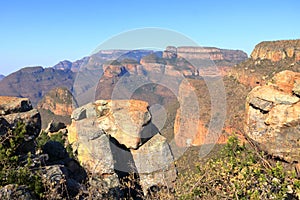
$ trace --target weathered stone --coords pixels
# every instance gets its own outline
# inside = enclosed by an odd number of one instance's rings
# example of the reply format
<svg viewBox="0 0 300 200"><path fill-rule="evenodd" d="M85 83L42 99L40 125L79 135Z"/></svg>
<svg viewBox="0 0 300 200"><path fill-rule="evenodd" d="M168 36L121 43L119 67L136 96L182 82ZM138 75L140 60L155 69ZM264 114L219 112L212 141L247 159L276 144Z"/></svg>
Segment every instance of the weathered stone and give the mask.
<svg viewBox="0 0 300 200"><path fill-rule="evenodd" d="M300 99L291 93L291 89L296 81L300 80L299 73L284 71L274 77L275 84L270 86L270 85L254 88L248 95L246 105L246 116L245 131L248 136L257 143L260 148L273 156L281 158L288 162L299 162L300 160L300 117ZM264 102L272 102L272 105L269 103ZM260 102L256 101L260 98ZM288 74L285 77L284 74ZM288 76L292 74L294 76ZM276 85L277 82L280 85Z"/></svg>
<svg viewBox="0 0 300 200"><path fill-rule="evenodd" d="M140 183L142 187L144 194L146 195L149 189L153 186L166 186L169 188L173 188L173 183L177 176L175 167L172 153L168 144L165 138L159 134L157 134L154 136L144 144L136 150L131 150L131 151L135 165L139 174L140 179Z"/></svg>
<svg viewBox="0 0 300 200"><path fill-rule="evenodd" d="M300 74L292 71L286 70L281 72L280 72L276 74L273 78L273 80L278 88L278 89L287 93L292 93L293 87L294 89L295 82L296 80L300 80Z"/></svg>
<svg viewBox="0 0 300 200"><path fill-rule="evenodd" d="M261 87L259 86L253 89L248 96L252 99L252 97L255 97L265 101L272 102L276 104L283 104L290 105L295 103L299 101L300 99L297 97L293 95L286 92L281 91L277 89L276 88L274 85L268 85Z"/></svg>
<svg viewBox="0 0 300 200"><path fill-rule="evenodd" d="M31 103L28 98L9 97L4 96L0 96L0 115L12 114L13 113L24 112L28 111L32 109L32 107Z"/></svg>
<svg viewBox="0 0 300 200"><path fill-rule="evenodd" d="M71 136L71 140L69 135L68 137L69 141L72 145L74 151L77 151L77 157L81 165L85 167L88 172L96 174L114 174L114 162L110 147L110 144L108 136L104 134L99 132L99 128L95 125L95 118L89 118L78 121L72 123L75 128L67 130ZM99 133L99 138L91 138L95 133Z"/></svg>
<svg viewBox="0 0 300 200"><path fill-rule="evenodd" d="M17 126L19 122L20 123L24 123L26 127L27 133L31 135L28 136L36 136L40 133L41 127L41 120L39 112L35 109L32 109L32 110L25 112L16 113L12 114L4 115L3 117L12 127L13 128Z"/></svg>
<svg viewBox="0 0 300 200"><path fill-rule="evenodd" d="M88 103L90 104L87 104L81 107L74 110L71 116L71 118L77 121L78 120L80 120L86 118L96 117L97 115L95 105L94 107L93 103Z"/></svg>
<svg viewBox="0 0 300 200"><path fill-rule="evenodd" d="M254 107L259 109L263 111L270 111L271 107L272 109L273 104L272 102L260 99L261 98L252 98L249 103Z"/></svg>
<svg viewBox="0 0 300 200"><path fill-rule="evenodd" d="M32 200L37 199L29 189L25 186L23 185L11 184L0 188L0 199L3 200L21 199L24 200Z"/></svg>

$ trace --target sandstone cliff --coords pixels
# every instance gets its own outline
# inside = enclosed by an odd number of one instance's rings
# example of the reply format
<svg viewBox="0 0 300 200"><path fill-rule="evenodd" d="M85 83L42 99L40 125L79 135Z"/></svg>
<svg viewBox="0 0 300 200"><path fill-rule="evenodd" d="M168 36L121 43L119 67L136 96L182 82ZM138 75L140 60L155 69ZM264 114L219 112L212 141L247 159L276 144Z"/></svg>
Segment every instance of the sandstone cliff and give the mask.
<svg viewBox="0 0 300 200"><path fill-rule="evenodd" d="M230 61L229 65L233 65L237 63L241 62L247 59L248 57L246 53L240 50L233 50L223 49L212 47L177 47L168 46L164 52L163 57L166 58L182 57L188 60L195 59L208 59L212 61Z"/></svg>
<svg viewBox="0 0 300 200"><path fill-rule="evenodd" d="M255 60L258 59L262 59L260 60L266 59L275 62L285 59L291 59L295 61L296 62L300 60L300 40L280 40L278 41L272 41L262 42L255 46L255 48L251 54L251 58Z"/></svg>

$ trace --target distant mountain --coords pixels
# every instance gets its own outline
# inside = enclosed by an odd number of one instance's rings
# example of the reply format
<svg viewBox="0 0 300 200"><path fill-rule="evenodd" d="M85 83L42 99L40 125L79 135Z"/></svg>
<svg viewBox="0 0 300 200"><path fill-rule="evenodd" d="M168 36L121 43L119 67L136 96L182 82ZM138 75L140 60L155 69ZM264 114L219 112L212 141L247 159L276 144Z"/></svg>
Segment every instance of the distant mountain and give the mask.
<svg viewBox="0 0 300 200"><path fill-rule="evenodd" d="M230 67L247 59L247 54L239 50L226 50L213 47L206 47L202 48L196 47L168 47L165 51L143 50L102 50L92 55L73 62L66 60L60 62L54 66L49 68L37 67L27 67L9 75L0 82L0 95L23 97L29 97L35 107L44 95L54 88L63 87L73 92L75 96L81 95L81 99L86 99L87 92L92 95L96 91L103 90L100 96L105 93L105 96L110 95L107 91L111 91L119 77L125 75L149 76L152 72L170 76L180 73L186 76L200 76L211 73L210 68L204 69L200 71L194 67L191 61L195 60L207 61L208 65L203 67L210 67L211 64L215 65L224 71L223 68ZM97 87L102 74L109 81L101 87Z"/></svg>
<svg viewBox="0 0 300 200"><path fill-rule="evenodd" d="M5 76L0 74L0 82Z"/></svg>
<svg viewBox="0 0 300 200"><path fill-rule="evenodd" d="M30 99L33 105L36 105L47 92L53 88L60 87L66 87L71 90L75 77L75 73L69 70L57 70L52 68L32 67L28 67L22 69L7 76L0 82L0 96L8 96L27 97Z"/></svg>

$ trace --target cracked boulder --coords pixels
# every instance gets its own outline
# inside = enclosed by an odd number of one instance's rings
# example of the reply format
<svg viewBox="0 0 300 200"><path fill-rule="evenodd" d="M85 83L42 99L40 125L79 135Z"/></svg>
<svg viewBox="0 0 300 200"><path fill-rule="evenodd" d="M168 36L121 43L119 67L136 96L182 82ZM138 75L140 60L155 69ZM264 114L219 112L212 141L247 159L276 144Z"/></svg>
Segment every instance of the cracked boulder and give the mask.
<svg viewBox="0 0 300 200"><path fill-rule="evenodd" d="M300 161L300 99L297 93L298 84L300 81L300 73L289 71L284 71L275 75L273 79L273 83L268 85L255 87L248 95L246 102L246 116L245 131L249 138L256 142L260 148L272 156L277 157L291 163Z"/></svg>

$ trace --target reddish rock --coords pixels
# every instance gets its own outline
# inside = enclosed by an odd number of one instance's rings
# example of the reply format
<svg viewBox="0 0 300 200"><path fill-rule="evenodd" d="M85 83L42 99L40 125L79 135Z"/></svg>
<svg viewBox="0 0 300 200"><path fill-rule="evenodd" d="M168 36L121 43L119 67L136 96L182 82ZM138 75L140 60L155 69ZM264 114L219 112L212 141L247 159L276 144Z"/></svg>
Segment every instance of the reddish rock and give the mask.
<svg viewBox="0 0 300 200"><path fill-rule="evenodd" d="M287 58L295 59L293 60L298 61L300 60L300 40L280 40L278 41L274 41L262 42L257 45L251 54L251 58L255 60L258 59L265 59L270 60L274 62L278 62Z"/></svg>

